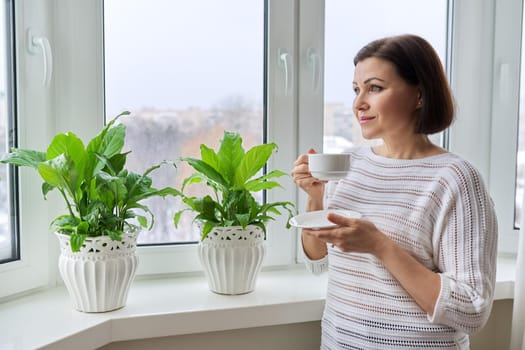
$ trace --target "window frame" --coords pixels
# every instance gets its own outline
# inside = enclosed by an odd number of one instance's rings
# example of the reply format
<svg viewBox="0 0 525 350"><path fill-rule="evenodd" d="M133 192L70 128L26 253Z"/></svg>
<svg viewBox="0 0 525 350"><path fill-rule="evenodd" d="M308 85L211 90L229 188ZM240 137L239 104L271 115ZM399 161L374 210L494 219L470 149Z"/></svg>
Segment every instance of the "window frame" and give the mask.
<svg viewBox="0 0 525 350"><path fill-rule="evenodd" d="M468 0L454 1L453 19L454 23L451 74L451 86L458 104L456 120L450 130L450 150L464 157L479 169L494 201L499 224L498 251L499 256L515 256L519 232L514 226L514 213L517 139L517 132L509 133L509 125L517 130L519 117L519 79L512 81L509 77L519 76L521 53L521 28L522 4L521 0ZM506 68L502 69L502 64L507 64Z"/></svg>
<svg viewBox="0 0 525 350"><path fill-rule="evenodd" d="M103 1L98 1L94 4L81 3L81 0L75 0L65 6L59 6L56 13L55 26L57 60L61 57L70 68L69 72L60 70L57 61L56 84L57 124L60 130L83 130L79 135L83 140L96 134L103 124L104 107L103 44ZM296 156L295 136L291 137L285 130L293 130L296 123L294 118L287 119L285 124L273 115L295 115L295 94L284 95L284 73L278 59L279 49L286 49L290 55L295 56L294 39L296 35L294 23L287 18L295 18L296 1L281 1L269 0L268 5L269 32L267 37L274 38L267 43L267 101L266 112L268 117L266 139L279 145L278 155L271 158L268 164L268 169L288 169ZM175 245L139 246L138 251L140 262L137 275L162 274L201 271L196 244L174 244ZM268 247L264 266L283 266L295 263L295 237L293 229L288 230L284 228L285 216L268 225L267 243ZM280 181L286 189L270 191L267 195L268 201L295 201L296 191L290 178ZM73 21L73 17L82 19L73 30L68 27ZM87 79L86 88L79 87L74 81ZM73 106L82 106L82 113L73 110ZM87 43L81 46L73 46L74 41ZM99 115L100 119L94 120L92 115Z"/></svg>
<svg viewBox="0 0 525 350"><path fill-rule="evenodd" d="M6 40L5 46L7 50L6 65L6 84L7 88L6 95L7 112L6 119L6 146L9 148L17 144L17 110L16 106L15 59L15 42L14 37L15 13L14 6L12 1L5 1L3 10L6 18L5 28ZM7 192L8 202L10 206L8 214L10 218L9 222L9 226L11 238L10 257L0 259L0 264L18 260L20 259L19 228L18 201L19 195L18 190L19 186L18 181L18 169L12 165L8 165L6 174Z"/></svg>
<svg viewBox="0 0 525 350"><path fill-rule="evenodd" d="M16 105L14 107L17 113L16 117L18 126L17 135L20 147L31 148L42 148L50 132L49 124L51 93L50 89L42 87L42 61L40 56L26 54L26 30L29 25L38 28L39 34L49 36L50 28L44 20L35 15L39 13L46 15L48 9L45 4L39 3L18 2L7 0L13 6L15 27L15 44L14 48L15 66ZM20 259L0 265L0 278L4 281L0 286L0 298L48 285L50 279L49 259L48 212L49 205L34 198L42 198L40 183L37 175L32 173L29 169L20 169L18 173L19 187L19 217L19 241Z"/></svg>
<svg viewBox="0 0 525 350"><path fill-rule="evenodd" d="M511 0L507 1L497 0L495 4L495 28L493 76L493 84L492 99L493 97L491 128L490 170L488 177L488 181L496 206L500 232L499 243L499 253L505 255L516 256L518 242L519 230L515 225L515 192L517 169L517 155L519 136L520 78L522 48L523 0ZM513 80L509 77L519 77Z"/></svg>

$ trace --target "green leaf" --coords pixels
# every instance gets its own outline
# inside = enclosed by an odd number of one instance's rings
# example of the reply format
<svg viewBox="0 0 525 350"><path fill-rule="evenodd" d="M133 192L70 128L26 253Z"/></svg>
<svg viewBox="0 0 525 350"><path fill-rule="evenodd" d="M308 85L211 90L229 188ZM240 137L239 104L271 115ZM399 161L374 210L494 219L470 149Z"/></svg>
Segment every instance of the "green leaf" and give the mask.
<svg viewBox="0 0 525 350"><path fill-rule="evenodd" d="M256 173L262 169L275 149L276 149L276 145L274 143L270 143L252 147L243 157L240 164L236 171L234 178L234 182L237 187L243 188L246 181L253 177Z"/></svg>
<svg viewBox="0 0 525 350"><path fill-rule="evenodd" d="M64 155L71 160L77 176L84 177L84 172L86 167L87 155L83 142L72 132L68 132L66 133L62 133L55 135L55 136L47 148L46 159L50 160L59 156Z"/></svg>
<svg viewBox="0 0 525 350"><path fill-rule="evenodd" d="M141 227L146 228L148 225L148 221L146 217L145 216L137 215L137 220L139 223Z"/></svg>
<svg viewBox="0 0 525 350"><path fill-rule="evenodd" d="M114 198L113 200L115 205L117 205L127 198L128 192L125 182L126 180L125 178L121 178L117 176L112 176L106 173L101 171L96 175L97 187L96 186L98 196L101 198L109 198L108 192L112 194ZM111 202L106 202L109 206Z"/></svg>
<svg viewBox="0 0 525 350"><path fill-rule="evenodd" d="M280 187L282 188L282 185L277 182L273 181L260 181L260 179L256 179L258 180L251 181L245 184L246 189L252 192L257 192L257 191L273 189L273 188Z"/></svg>
<svg viewBox="0 0 525 350"><path fill-rule="evenodd" d="M195 173L190 176L184 179L184 180L181 187L181 191L185 191L183 190L187 187L185 186L191 185L197 183L201 183L201 182L206 179L199 173Z"/></svg>
<svg viewBox="0 0 525 350"><path fill-rule="evenodd" d="M224 187L228 187L228 181L225 180L222 175L209 165L201 160L193 158L187 158L181 158L185 161L197 171L203 175L208 179Z"/></svg>
<svg viewBox="0 0 525 350"><path fill-rule="evenodd" d="M212 167L214 169L219 172L221 171L220 166L220 160L218 156L213 149L210 148L203 144L200 145L201 155L201 160ZM220 174L224 176L224 173Z"/></svg>
<svg viewBox="0 0 525 350"><path fill-rule="evenodd" d="M218 223L209 221L205 221L203 226L201 238L201 240L204 240L207 236L208 234L213 228L218 226Z"/></svg>
<svg viewBox="0 0 525 350"><path fill-rule="evenodd" d="M181 211L177 211L174 215L173 220L175 228L178 228L178 226L180 219L182 215L186 210L179 210Z"/></svg>
<svg viewBox="0 0 525 350"><path fill-rule="evenodd" d="M104 165L97 159L96 154L102 155L108 158L110 158L119 153L122 148L121 146L119 150L120 145L124 146L125 134L125 125L119 125L119 132L112 132L108 137L108 134L115 124L118 119L122 116L129 115L129 112L125 111L106 124L106 125L96 136L91 139L86 148L87 154L87 158L86 177L89 178L95 173L102 169Z"/></svg>
<svg viewBox="0 0 525 350"><path fill-rule="evenodd" d="M254 221L255 222L262 222L262 223L270 221L275 220L275 218L271 216L267 215L258 215Z"/></svg>
<svg viewBox="0 0 525 350"><path fill-rule="evenodd" d="M159 168L164 165L170 165L175 168L177 168L175 162L173 161L167 160L165 160L161 162L160 163L150 167L141 175L144 177L145 177L155 170Z"/></svg>
<svg viewBox="0 0 525 350"><path fill-rule="evenodd" d="M77 235L87 235L88 233L89 227L89 223L85 221L82 221L78 223L75 230Z"/></svg>
<svg viewBox="0 0 525 350"><path fill-rule="evenodd" d="M249 224L250 218L250 214L236 214L236 217L243 229Z"/></svg>
<svg viewBox="0 0 525 350"><path fill-rule="evenodd" d="M119 124L109 129L103 139L99 150L101 154L108 158L111 158L116 155L120 153L124 145L125 141L125 125Z"/></svg>
<svg viewBox="0 0 525 350"><path fill-rule="evenodd" d="M137 216L133 211L129 210L135 208L139 209L145 213L149 215L150 220L151 218L151 223L148 228L147 226L147 219L146 222L146 226L143 226L149 230L151 230L154 224L154 215L152 211L145 205L137 203L132 204L128 203L129 204L125 207L128 209L125 213L129 213L129 216L124 216L124 218L132 218Z"/></svg>
<svg viewBox="0 0 525 350"><path fill-rule="evenodd" d="M223 220L222 225L224 227L233 226L235 225L235 221L233 220Z"/></svg>
<svg viewBox="0 0 525 350"><path fill-rule="evenodd" d="M47 199L47 194L55 188L55 187L46 182L42 183L42 193L44 197L44 199Z"/></svg>
<svg viewBox="0 0 525 350"><path fill-rule="evenodd" d="M218 161L219 167L215 167L221 174L225 179L229 180L234 178L235 172L244 156L244 150L242 147L242 139L238 133L229 132L225 131L220 146L218 153Z"/></svg>
<svg viewBox="0 0 525 350"><path fill-rule="evenodd" d="M129 199L132 199L133 202L136 202L146 197L144 196L150 191L152 182L151 178L147 177L142 177L144 176L134 173L128 173L122 180L129 194Z"/></svg>
<svg viewBox="0 0 525 350"><path fill-rule="evenodd" d="M52 221L51 226L55 230L60 232L64 230L64 228L67 228L70 232L77 225L78 221L78 219L70 215L66 214L65 215L61 215L57 217Z"/></svg>
<svg viewBox="0 0 525 350"><path fill-rule="evenodd" d="M104 234L108 236L113 240L116 241L121 241L122 239L121 237L122 231L118 230L110 229L104 231Z"/></svg>
<svg viewBox="0 0 525 350"><path fill-rule="evenodd" d="M99 171L102 171L110 174L114 176L118 175L118 171L114 169L112 163L111 165L110 159L103 155L104 154L95 153L94 155L96 159L95 162L97 162L94 169L93 176L97 175Z"/></svg>
<svg viewBox="0 0 525 350"><path fill-rule="evenodd" d="M215 214L216 202L208 195L202 199L202 208L200 212L199 218L202 219L218 221Z"/></svg>
<svg viewBox="0 0 525 350"><path fill-rule="evenodd" d="M16 166L25 166L33 168L37 168L40 163L46 161L46 156L44 152L22 149L12 149L12 151L4 156L0 161L1 163L8 164L12 164Z"/></svg>
<svg viewBox="0 0 525 350"><path fill-rule="evenodd" d="M159 196L163 197L163 198L169 195L170 196L176 197L178 196L182 196L182 193L178 190L171 187L167 187L160 189L153 192L148 195L148 197L151 197L152 195Z"/></svg>
<svg viewBox="0 0 525 350"><path fill-rule="evenodd" d="M124 167L126 162L127 156L130 152L125 152L127 153L120 153L113 156L108 160L108 164L115 173L118 173L122 171Z"/></svg>
<svg viewBox="0 0 525 350"><path fill-rule="evenodd" d="M86 234L80 234L82 235L76 234L72 234L70 237L70 242L71 248L73 252L78 252L82 246L87 236Z"/></svg>
<svg viewBox="0 0 525 350"><path fill-rule="evenodd" d="M274 214L280 215L281 213L278 209L274 207L271 207L266 210L269 212L270 212Z"/></svg>
<svg viewBox="0 0 525 350"><path fill-rule="evenodd" d="M38 167L38 171L43 179L50 185L58 188L63 190L67 190L70 194L74 193L75 185L70 183L73 172L71 161L63 154L50 160L40 163Z"/></svg>
<svg viewBox="0 0 525 350"><path fill-rule="evenodd" d="M201 211L202 203L202 199L201 199L194 197L184 197L183 200L183 202L187 205L193 210L199 212Z"/></svg>
<svg viewBox="0 0 525 350"><path fill-rule="evenodd" d="M249 191L249 188L252 184L253 183L259 183L265 181L269 180L268 179L280 177L289 175L279 170L274 170L264 175L250 181L246 182L245 186ZM252 190L250 190L250 191L254 191Z"/></svg>

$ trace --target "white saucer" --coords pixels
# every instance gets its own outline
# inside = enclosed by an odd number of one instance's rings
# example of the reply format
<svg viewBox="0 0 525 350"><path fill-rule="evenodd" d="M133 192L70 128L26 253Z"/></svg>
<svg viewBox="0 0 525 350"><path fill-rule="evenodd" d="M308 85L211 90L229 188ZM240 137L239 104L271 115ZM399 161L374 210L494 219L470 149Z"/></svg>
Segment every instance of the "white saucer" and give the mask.
<svg viewBox="0 0 525 350"><path fill-rule="evenodd" d="M317 229L333 227L337 225L327 220L328 213L333 213L351 218L359 218L362 216L357 212L348 210L338 209L332 209L330 210L322 210L309 212L298 215L290 219L290 225L300 228Z"/></svg>
<svg viewBox="0 0 525 350"><path fill-rule="evenodd" d="M311 171L312 176L321 180L338 180L344 178L350 172L346 171L330 171L326 172L316 171Z"/></svg>

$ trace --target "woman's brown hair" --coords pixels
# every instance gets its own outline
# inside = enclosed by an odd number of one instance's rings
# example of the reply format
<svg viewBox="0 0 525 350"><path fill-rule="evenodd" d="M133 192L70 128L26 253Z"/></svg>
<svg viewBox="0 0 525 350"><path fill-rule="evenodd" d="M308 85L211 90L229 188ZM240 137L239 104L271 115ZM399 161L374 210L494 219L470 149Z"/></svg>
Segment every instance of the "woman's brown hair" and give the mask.
<svg viewBox="0 0 525 350"><path fill-rule="evenodd" d="M431 45L424 39L415 35L400 35L376 40L363 47L354 58L354 65L370 57L375 57L387 60L393 64L401 78L409 84L420 87L421 93L422 105L419 111L415 132L425 134L433 134L444 130L451 125L454 118L454 102L444 70L438 55Z"/></svg>

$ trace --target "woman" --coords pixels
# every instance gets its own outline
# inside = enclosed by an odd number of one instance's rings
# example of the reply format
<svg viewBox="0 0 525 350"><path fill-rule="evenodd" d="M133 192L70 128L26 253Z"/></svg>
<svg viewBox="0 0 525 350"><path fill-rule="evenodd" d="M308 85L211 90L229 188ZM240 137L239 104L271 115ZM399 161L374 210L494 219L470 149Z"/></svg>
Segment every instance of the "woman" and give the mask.
<svg viewBox="0 0 525 350"><path fill-rule="evenodd" d="M452 96L438 56L428 42L415 35L402 35L374 41L362 48L355 57L354 92L353 112L366 139L382 138L382 145L353 149L350 174L338 182L326 201L327 207L353 210L362 214L362 219L351 219L329 213L328 219L337 225L334 229L302 230L302 241L307 266L314 274L329 270L329 280L322 326L322 349L469 349L469 335L481 329L489 316L494 293L497 243L497 223L492 201L478 172L471 164L431 142L427 135L443 131L452 123L454 113ZM323 210L325 183L313 177L308 170L308 158L305 153L296 160L292 173L295 183L308 194L307 211Z"/></svg>

